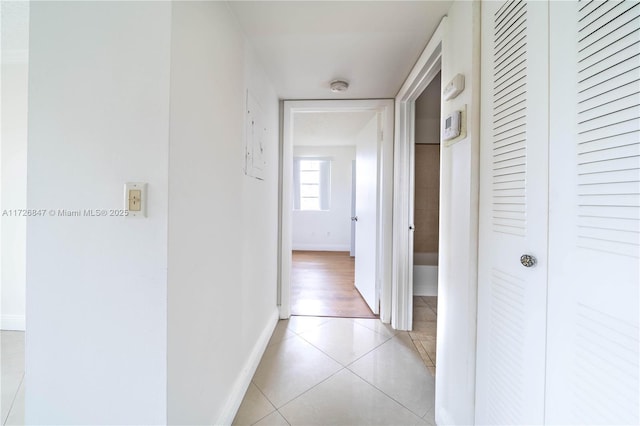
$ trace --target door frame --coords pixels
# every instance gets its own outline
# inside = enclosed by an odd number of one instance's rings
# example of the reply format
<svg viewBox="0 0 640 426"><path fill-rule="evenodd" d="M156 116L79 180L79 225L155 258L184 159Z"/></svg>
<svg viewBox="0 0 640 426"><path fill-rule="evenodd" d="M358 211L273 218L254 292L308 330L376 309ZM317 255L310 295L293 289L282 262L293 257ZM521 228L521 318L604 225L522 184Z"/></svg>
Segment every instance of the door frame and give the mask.
<svg viewBox="0 0 640 426"><path fill-rule="evenodd" d="M409 75L395 98L396 112L396 127L394 161L394 196L393 213L392 308L391 316L393 328L400 330L412 330L413 316L413 240L410 236L413 217L415 152L415 101L442 68L442 44L447 18L444 17Z"/></svg>
<svg viewBox="0 0 640 426"><path fill-rule="evenodd" d="M293 118L295 113L308 113L374 111L381 115L379 122L380 140L378 151L378 191L376 251L376 285L380 307L380 318L382 322L389 323L391 319L392 216L393 210L393 146L394 124L394 99L372 99L370 100L284 100L282 108L282 131L280 167L280 223L278 259L279 271L278 305L281 319L288 319L291 315L291 288L292 216L293 154Z"/></svg>

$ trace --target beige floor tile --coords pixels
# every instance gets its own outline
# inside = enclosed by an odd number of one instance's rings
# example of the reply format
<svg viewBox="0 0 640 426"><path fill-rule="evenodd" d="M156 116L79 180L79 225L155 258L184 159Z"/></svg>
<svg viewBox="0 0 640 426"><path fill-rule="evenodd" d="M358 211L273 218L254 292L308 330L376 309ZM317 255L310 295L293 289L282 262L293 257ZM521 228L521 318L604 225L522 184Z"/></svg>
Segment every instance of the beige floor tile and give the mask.
<svg viewBox="0 0 640 426"><path fill-rule="evenodd" d="M433 365L432 362L427 353L422 346L418 340L413 340L413 342L420 356L423 361L424 365L428 367L429 366Z"/></svg>
<svg viewBox="0 0 640 426"><path fill-rule="evenodd" d="M436 336L436 321L413 321L413 329L410 333L412 339L416 340L427 340L427 338Z"/></svg>
<svg viewBox="0 0 640 426"><path fill-rule="evenodd" d="M423 301L429 306L433 308L437 308L438 299L437 296L422 296Z"/></svg>
<svg viewBox="0 0 640 426"><path fill-rule="evenodd" d="M333 319L313 329L300 334L300 336L345 366L351 363L363 355L385 342L390 338L357 323L351 319Z"/></svg>
<svg viewBox="0 0 640 426"><path fill-rule="evenodd" d="M434 378L435 378L436 373L436 369L435 365L427 365L427 368Z"/></svg>
<svg viewBox="0 0 640 426"><path fill-rule="evenodd" d="M349 369L420 417L424 416L433 406L435 396L434 391L435 381L425 366L411 339L405 335L398 335L393 338L349 366Z"/></svg>
<svg viewBox="0 0 640 426"><path fill-rule="evenodd" d="M297 336L293 336L276 344L269 346L265 352L254 376L253 382L277 409L289 401L327 378L342 368L341 365L303 339Z"/></svg>
<svg viewBox="0 0 640 426"><path fill-rule="evenodd" d="M21 331L0 331L0 421L3 425L9 417L14 421L23 422L24 416L24 391L20 394L21 385L24 377L24 337L25 333ZM15 412L12 407L17 401Z"/></svg>
<svg viewBox="0 0 640 426"><path fill-rule="evenodd" d="M275 408L255 385L251 383L246 393L236 416L233 422L233 425L252 425L269 414L275 411Z"/></svg>
<svg viewBox="0 0 640 426"><path fill-rule="evenodd" d="M419 340L420 343L427 353L434 352L435 352L436 348L436 344L435 340Z"/></svg>
<svg viewBox="0 0 640 426"><path fill-rule="evenodd" d="M390 324L386 324L382 323L379 319L355 319L354 321L358 324L366 327L370 329L388 337L391 337L402 332L392 328Z"/></svg>
<svg viewBox="0 0 640 426"><path fill-rule="evenodd" d="M8 416L4 425L11 426L25 425L25 390L24 381L23 381L18 391Z"/></svg>
<svg viewBox="0 0 640 426"><path fill-rule="evenodd" d="M435 407L430 410L427 413L423 418L427 423L426 424L430 426L436 426L434 415L435 413Z"/></svg>
<svg viewBox="0 0 640 426"><path fill-rule="evenodd" d="M428 306L426 301L420 296L414 296L413 300L413 304L414 308L418 306Z"/></svg>
<svg viewBox="0 0 640 426"><path fill-rule="evenodd" d="M416 320L417 321L436 321L437 316L435 312L431 308L427 306L414 306L413 312L413 316L414 324Z"/></svg>
<svg viewBox="0 0 640 426"><path fill-rule="evenodd" d="M0 381L0 411L2 424L6 420L19 389L25 373L15 373L17 372L6 373L3 369Z"/></svg>
<svg viewBox="0 0 640 426"><path fill-rule="evenodd" d="M395 401L348 370L342 370L324 382L282 407L279 411L291 425L347 425L354 426L363 425L415 425L423 422L423 420Z"/></svg>
<svg viewBox="0 0 640 426"><path fill-rule="evenodd" d="M285 419L278 411L274 411L274 412L265 417L255 424L255 426L289 426L289 423Z"/></svg>
<svg viewBox="0 0 640 426"><path fill-rule="evenodd" d="M280 342L295 335L296 334L289 330L289 320L280 320L276 326L273 333L268 345L269 346Z"/></svg>
<svg viewBox="0 0 640 426"><path fill-rule="evenodd" d="M302 333L306 331L310 330L323 324L330 320L330 318L326 317L296 316L291 316L288 322L287 329L292 332L298 334Z"/></svg>

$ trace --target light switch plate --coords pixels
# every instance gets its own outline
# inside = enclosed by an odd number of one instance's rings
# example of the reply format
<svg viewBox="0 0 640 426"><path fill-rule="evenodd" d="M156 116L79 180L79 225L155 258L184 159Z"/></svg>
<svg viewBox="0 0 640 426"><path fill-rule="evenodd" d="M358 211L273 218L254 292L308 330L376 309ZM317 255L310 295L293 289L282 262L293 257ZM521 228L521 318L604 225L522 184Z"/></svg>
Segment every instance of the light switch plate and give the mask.
<svg viewBox="0 0 640 426"><path fill-rule="evenodd" d="M124 209L129 212L127 217L146 217L147 215L146 209L147 203L147 183L141 182L129 182L124 184Z"/></svg>

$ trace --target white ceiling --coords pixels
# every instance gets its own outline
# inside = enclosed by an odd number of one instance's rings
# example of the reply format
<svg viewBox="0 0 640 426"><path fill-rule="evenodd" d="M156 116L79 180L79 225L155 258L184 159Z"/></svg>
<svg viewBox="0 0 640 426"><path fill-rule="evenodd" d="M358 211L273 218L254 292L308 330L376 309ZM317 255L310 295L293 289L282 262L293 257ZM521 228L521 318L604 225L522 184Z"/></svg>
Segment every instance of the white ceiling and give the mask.
<svg viewBox="0 0 640 426"><path fill-rule="evenodd" d="M396 94L442 18L450 8L451 0L443 1L229 1L230 7L237 17L241 27L256 51L280 97L286 99L394 98ZM333 79L345 79L352 87L344 94L333 94L328 87Z"/></svg>
<svg viewBox="0 0 640 426"><path fill-rule="evenodd" d="M334 112L312 113L295 113L293 123L293 131L294 139L293 144L296 146L334 146L355 145L355 138L360 130L374 117L375 111L363 111L361 112Z"/></svg>

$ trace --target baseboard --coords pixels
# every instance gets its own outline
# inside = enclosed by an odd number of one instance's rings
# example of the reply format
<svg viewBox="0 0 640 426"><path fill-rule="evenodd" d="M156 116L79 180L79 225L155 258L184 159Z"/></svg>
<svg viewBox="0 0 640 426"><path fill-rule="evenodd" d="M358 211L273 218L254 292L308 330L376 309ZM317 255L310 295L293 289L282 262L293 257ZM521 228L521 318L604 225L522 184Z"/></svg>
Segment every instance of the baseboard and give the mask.
<svg viewBox="0 0 640 426"><path fill-rule="evenodd" d="M2 315L0 318L0 329L8 331L25 331L25 315Z"/></svg>
<svg viewBox="0 0 640 426"><path fill-rule="evenodd" d="M437 267L427 266L415 266L413 270L413 279L414 283L413 288L413 292L414 296L437 296L438 290L438 283Z"/></svg>
<svg viewBox="0 0 640 426"><path fill-rule="evenodd" d="M292 246L292 250L301 251L343 251L350 252L350 245L342 245L338 244L334 245L310 244L295 244L295 242Z"/></svg>
<svg viewBox="0 0 640 426"><path fill-rule="evenodd" d="M414 283L413 296L437 296L437 284L433 285L426 283Z"/></svg>
<svg viewBox="0 0 640 426"><path fill-rule="evenodd" d="M233 386L223 410L217 421L213 424L218 425L231 425L240 406L254 374L267 347L269 341L277 324L279 317L279 309L276 307L270 316L258 340L257 340L251 353Z"/></svg>

